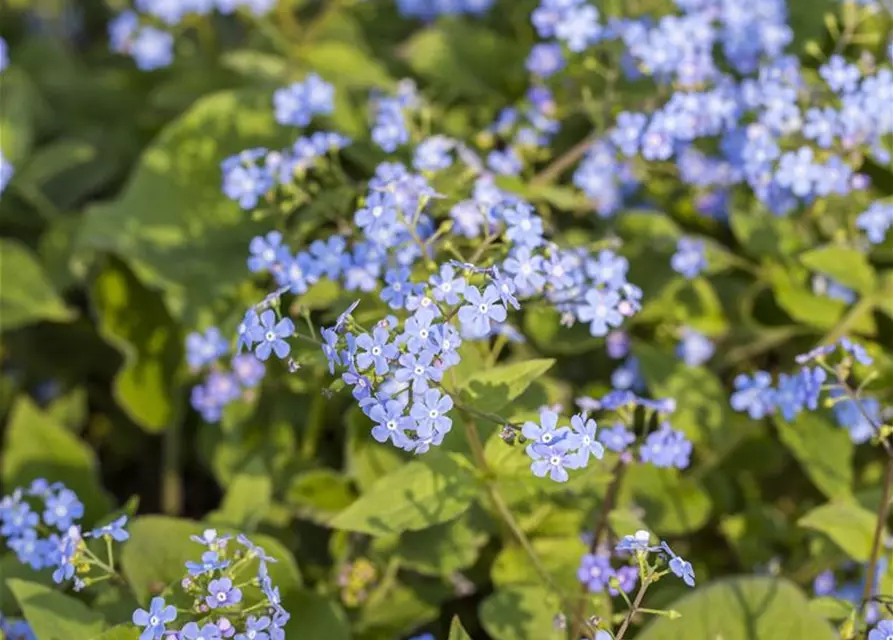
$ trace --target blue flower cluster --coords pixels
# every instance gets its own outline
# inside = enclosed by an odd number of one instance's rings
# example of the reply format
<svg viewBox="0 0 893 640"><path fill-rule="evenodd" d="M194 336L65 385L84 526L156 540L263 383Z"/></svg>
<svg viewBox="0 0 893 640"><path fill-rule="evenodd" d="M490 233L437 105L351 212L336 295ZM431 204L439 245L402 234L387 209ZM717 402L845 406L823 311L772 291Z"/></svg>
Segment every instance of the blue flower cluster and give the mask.
<svg viewBox="0 0 893 640"><path fill-rule="evenodd" d="M23 620L19 620L9 619L0 614L0 635L10 640L38 640L36 636L27 622Z"/></svg>
<svg viewBox="0 0 893 640"><path fill-rule="evenodd" d="M430 20L442 15L449 15L466 14L479 15L487 11L493 4L494 0L396 0L397 10L404 16Z"/></svg>
<svg viewBox="0 0 893 640"><path fill-rule="evenodd" d="M216 422L220 420L224 408L232 402L248 394L260 384L267 372L263 362L273 352L285 358L291 347L283 340L294 333L294 326L288 318L277 322L275 313L267 308L259 316L255 310L249 311L240 327L240 350L243 343L249 346L256 344L254 353L237 353L230 358L228 371L220 361L230 353L230 346L216 327L209 328L204 334L195 332L186 337L186 358L192 372L207 372L204 382L194 387L191 392L191 404L207 422Z"/></svg>
<svg viewBox="0 0 893 640"><path fill-rule="evenodd" d="M261 199L273 199L278 188L286 195L294 195L297 183L303 180L310 171L324 168L326 159L351 144L350 139L335 133L318 131L308 136L299 136L289 149L273 150L262 148L248 149L221 161L223 193L230 199L238 202L242 209L251 210L258 206ZM333 111L334 88L315 74L310 72L304 81L276 90L272 96L276 121L284 125L304 127L310 124L315 115L329 115ZM276 256L271 256L267 262L272 263Z"/></svg>
<svg viewBox="0 0 893 640"><path fill-rule="evenodd" d="M734 411L745 412L754 420L778 413L787 421L793 421L802 411L817 409L822 391L828 391L827 396L839 425L847 429L853 441L858 444L866 442L876 434L883 421L879 404L876 400L859 398L849 391L845 380L840 379L841 371L848 371L852 364L870 365L874 362L862 346L844 337L835 344L819 347L796 358L802 368L795 374L780 374L776 385L768 372L758 371L753 374L739 374L734 381L735 390L731 396L730 403ZM838 352L844 359L843 369L829 366L825 357Z"/></svg>
<svg viewBox="0 0 893 640"><path fill-rule="evenodd" d="M182 611L167 603L163 597L154 597L147 609L139 608L132 613L132 622L143 629L139 640L157 640L164 637L174 637L184 640L283 640L290 615L282 605L279 589L273 584L267 566L277 561L241 533L235 537L219 534L215 529L207 529L199 536L190 536L193 541L203 545L206 549L199 562L186 562L186 574L180 586L193 603L191 612L198 620L186 622L178 629L172 628ZM256 561L256 568L253 577L245 581L245 572L251 570Z"/></svg>
<svg viewBox="0 0 893 640"><path fill-rule="evenodd" d="M667 543L663 541L653 547L650 542L651 537L649 532L645 530L639 530L634 534L625 536L616 546L615 552L633 554L640 557L647 558L649 554L657 553L660 557L666 561L669 571L684 581L687 586L695 587L695 575L692 565L681 557L674 553Z"/></svg>
<svg viewBox="0 0 893 640"><path fill-rule="evenodd" d="M105 572L110 566L89 552L84 543L84 538L101 538L122 542L130 537L126 530L127 516L122 516L108 524L88 532L83 532L77 523L84 516L84 506L75 493L60 483L50 483L42 478L32 482L27 489L18 488L0 500L0 535L5 536L7 547L16 554L18 560L35 570L53 568L53 581L60 583L74 579L74 588L78 590L91 583L88 575L95 566ZM40 503L38 510L33 507Z"/></svg>
<svg viewBox="0 0 893 640"><path fill-rule="evenodd" d="M223 14L231 14L240 10L256 17L266 15L276 4L276 0L135 0L135 10L126 10L120 13L109 22L108 29L110 48L113 52L128 55L133 58L138 68L144 71L150 71L170 66L174 58L174 30L191 16L206 17L215 9Z"/></svg>
<svg viewBox="0 0 893 640"><path fill-rule="evenodd" d="M623 565L615 569L612 565L610 554L586 554L582 557L580 566L577 571L577 577L590 593L601 593L607 590L613 596L619 595L620 592L629 593L633 591L638 584L639 572L637 566Z"/></svg>

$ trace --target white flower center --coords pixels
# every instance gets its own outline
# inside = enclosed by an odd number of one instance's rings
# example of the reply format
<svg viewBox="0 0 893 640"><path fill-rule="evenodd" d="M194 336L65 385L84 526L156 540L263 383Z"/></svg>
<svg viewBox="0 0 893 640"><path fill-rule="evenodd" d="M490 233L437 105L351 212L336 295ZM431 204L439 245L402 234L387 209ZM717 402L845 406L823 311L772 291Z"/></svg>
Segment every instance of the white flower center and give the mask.
<svg viewBox="0 0 893 640"><path fill-rule="evenodd" d="M531 228L531 224L529 220L525 219L520 224L521 229L524 231L529 231Z"/></svg>
<svg viewBox="0 0 893 640"><path fill-rule="evenodd" d="M429 331L426 329L421 329L419 332L419 337L423 339L427 339L429 336Z"/></svg>
<svg viewBox="0 0 893 640"><path fill-rule="evenodd" d="M544 433L541 438L542 442L547 444L551 442L552 440L552 434L550 433Z"/></svg>
<svg viewBox="0 0 893 640"><path fill-rule="evenodd" d="M564 275L565 271L562 265L555 265L552 270L553 275L557 277L560 277Z"/></svg>
<svg viewBox="0 0 893 640"><path fill-rule="evenodd" d="M398 282L399 283L394 283L392 286L393 291L398 292L400 292L402 289L402 285Z"/></svg>
<svg viewBox="0 0 893 640"><path fill-rule="evenodd" d="M431 306L432 302L431 299L426 296L420 300L420 306L423 307L427 307Z"/></svg>
<svg viewBox="0 0 893 640"><path fill-rule="evenodd" d="M592 441L590 437L588 436L584 436L582 440L582 441L585 447L586 446L590 445Z"/></svg>
<svg viewBox="0 0 893 640"><path fill-rule="evenodd" d="M525 263L521 265L521 272L526 275L529 275L533 271L532 267L529 263Z"/></svg>
<svg viewBox="0 0 893 640"><path fill-rule="evenodd" d="M224 602L227 598L227 594L224 592L219 592L216 597L219 602Z"/></svg>
<svg viewBox="0 0 893 640"><path fill-rule="evenodd" d="M391 431L395 431L397 427L397 423L395 420L391 420L386 423L386 428Z"/></svg>
<svg viewBox="0 0 893 640"><path fill-rule="evenodd" d="M425 371L424 367L420 365L416 365L413 371L416 376L421 376L424 372Z"/></svg>
<svg viewBox="0 0 893 640"><path fill-rule="evenodd" d="M429 409L429 418L431 419L435 419L439 417L439 411L435 409L431 409L430 411Z"/></svg>
<svg viewBox="0 0 893 640"><path fill-rule="evenodd" d="M371 352L373 356L377 356L381 355L382 351L380 347L376 345L371 350Z"/></svg>
<svg viewBox="0 0 893 640"><path fill-rule="evenodd" d="M272 248L268 248L262 252L262 256L265 261L270 262L274 261L275 257L275 253Z"/></svg>
<svg viewBox="0 0 893 640"><path fill-rule="evenodd" d="M550 459L550 464L553 466L560 466L560 464L561 460L559 456L552 456Z"/></svg>
<svg viewBox="0 0 893 640"><path fill-rule="evenodd" d="M382 215L383 211L383 207L377 206L372 208L371 213L373 217L378 218Z"/></svg>
<svg viewBox="0 0 893 640"><path fill-rule="evenodd" d="M445 282L441 284L441 290L445 292L450 292L451 290L451 283L449 282Z"/></svg>
<svg viewBox="0 0 893 640"><path fill-rule="evenodd" d="M159 624L160 620L157 616L150 616L149 621L149 627L153 627Z"/></svg>
<svg viewBox="0 0 893 640"><path fill-rule="evenodd" d="M267 331L265 335L265 340L269 342L275 341L276 337L276 336L274 332L270 331Z"/></svg>
<svg viewBox="0 0 893 640"><path fill-rule="evenodd" d="M481 314L486 314L488 310L488 304L482 302L479 306L479 310Z"/></svg>

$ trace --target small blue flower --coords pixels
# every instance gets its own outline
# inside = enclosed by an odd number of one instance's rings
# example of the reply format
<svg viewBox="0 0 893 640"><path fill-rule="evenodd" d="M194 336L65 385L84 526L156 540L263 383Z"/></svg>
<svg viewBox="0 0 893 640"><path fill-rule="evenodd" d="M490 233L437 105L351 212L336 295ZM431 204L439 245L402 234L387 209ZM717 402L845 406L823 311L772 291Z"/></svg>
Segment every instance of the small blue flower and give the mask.
<svg viewBox="0 0 893 640"><path fill-rule="evenodd" d="M238 382L245 387L252 388L258 386L265 376L266 370L264 365L257 357L249 353L235 355L231 362L233 373Z"/></svg>
<svg viewBox="0 0 893 640"><path fill-rule="evenodd" d="M869 632L867 640L889 640L893 635L893 620L881 620L876 627Z"/></svg>
<svg viewBox="0 0 893 640"><path fill-rule="evenodd" d="M814 595L818 597L825 596L833 594L837 586L834 572L831 570L826 570L817 575L813 582L813 587Z"/></svg>
<svg viewBox="0 0 893 640"><path fill-rule="evenodd" d="M461 337L458 331L450 324L437 325L431 332L431 341L442 363L442 368L445 369L457 365L461 360L458 350L462 343Z"/></svg>
<svg viewBox="0 0 893 640"><path fill-rule="evenodd" d="M135 61L138 68L144 71L150 71L169 66L173 60L173 50L174 40L172 34L151 26L143 26L137 32L130 44L130 53Z"/></svg>
<svg viewBox="0 0 893 640"><path fill-rule="evenodd" d="M690 462L690 456L692 449L692 445L681 431L673 430L668 423L663 423L659 429L649 434L640 449L640 457L643 462L649 462L658 468L675 467L681 469L687 468Z"/></svg>
<svg viewBox="0 0 893 640"><path fill-rule="evenodd" d="M548 447L553 445L568 438L571 434L570 428L566 426L558 427L558 421L559 417L557 413L549 409L545 409L540 412L540 424L529 421L524 423L522 427L522 435L532 443L528 447L528 455L531 455L530 450L536 446L544 446Z"/></svg>
<svg viewBox="0 0 893 640"><path fill-rule="evenodd" d="M430 349L426 349L416 354L406 353L400 356L399 361L400 367L394 372L394 378L400 383L411 383L413 393L422 393L429 388L429 382L439 382L443 376L443 370L432 364L436 353Z"/></svg>
<svg viewBox="0 0 893 640"><path fill-rule="evenodd" d="M419 438L429 438L435 433L443 435L451 430L452 420L445 415L453 408L453 402L450 396L432 388L424 392L420 399L416 398L409 415L416 421L416 430Z"/></svg>
<svg viewBox="0 0 893 640"><path fill-rule="evenodd" d="M399 337L399 341L406 344L407 349L411 353L417 353L420 351L428 349L437 349L439 345L435 342L433 333L438 325L432 326L432 322L434 319L434 313L429 309L425 309L419 308L416 313L407 320L404 326L404 333Z"/></svg>
<svg viewBox="0 0 893 640"><path fill-rule="evenodd" d="M245 631L236 635L234 640L269 640L269 636L266 632L271 623L271 619L267 616L256 617L252 615L247 618L245 625Z"/></svg>
<svg viewBox="0 0 893 640"><path fill-rule="evenodd" d="M693 279L707 267L705 252L705 243L701 240L688 237L683 237L678 240L677 247L677 252L671 257L671 266L673 270L689 279Z"/></svg>
<svg viewBox="0 0 893 640"><path fill-rule="evenodd" d="M656 547L652 547L650 543L651 538L650 533L646 530L638 530L634 534L624 536L622 540L616 545L616 552L634 553L638 553L650 551L656 549Z"/></svg>
<svg viewBox="0 0 893 640"><path fill-rule="evenodd" d="M522 246L511 251L508 258L503 262L503 270L513 276L515 284L522 295L530 295L542 290L545 284L545 278L543 268L543 260L541 256L533 253L530 247Z"/></svg>
<svg viewBox="0 0 893 640"><path fill-rule="evenodd" d="M445 302L450 305L454 305L460 302L460 296L464 293L466 286L466 281L464 277L454 275L454 270L452 266L448 265L441 265L439 272L430 277L429 281L433 287L432 292L433 298L438 301Z"/></svg>
<svg viewBox="0 0 893 640"><path fill-rule="evenodd" d="M590 322L590 334L597 337L608 335L609 327L618 327L623 321L623 315L617 310L621 301L619 295L612 291L603 291L596 289L591 289L584 295L585 304L580 305L577 309L577 316L581 322Z"/></svg>
<svg viewBox="0 0 893 640"><path fill-rule="evenodd" d="M505 321L507 314L506 309L499 302L500 298L499 293L495 286L488 285L482 295L477 287L469 286L465 289L464 296L467 303L459 309L458 317L463 330L471 337L483 337L489 334L491 330L491 321L501 322Z"/></svg>
<svg viewBox="0 0 893 640"><path fill-rule="evenodd" d="M211 327L203 334L195 332L189 334L186 339L186 357L188 365L193 369L198 369L212 363L228 352L229 346L218 328Z"/></svg>
<svg viewBox="0 0 893 640"><path fill-rule="evenodd" d="M128 518L125 514L110 523L94 530L90 532L90 536L96 538L107 536L117 542L123 542L129 539L129 533L125 528Z"/></svg>
<svg viewBox="0 0 893 640"><path fill-rule="evenodd" d="M599 593L604 591L608 586L611 578L615 576L615 571L611 566L609 557L604 555L586 554L581 558L581 565L577 571L577 577L580 582L584 584L590 593Z"/></svg>
<svg viewBox="0 0 893 640"><path fill-rule="evenodd" d="M690 587L695 587L695 576L692 564L678 556L674 556L669 563L669 567L673 574L681 579ZM669 547L665 547L669 552Z"/></svg>
<svg viewBox="0 0 893 640"><path fill-rule="evenodd" d="M84 506L78 499L76 494L72 491L68 489L62 489L55 495L51 495L46 498L45 509L43 514L44 522L49 526L54 526L61 531L67 530L71 525L73 521L83 517L84 511Z"/></svg>
<svg viewBox="0 0 893 640"><path fill-rule="evenodd" d="M410 278L411 274L409 268L401 268L388 270L385 275L385 281L387 285L381 292L380 297L386 303L393 309L402 309L407 298L414 290L414 286Z"/></svg>
<svg viewBox="0 0 893 640"><path fill-rule="evenodd" d="M625 451L630 444L635 441L635 435L630 431L621 423L615 423L611 428L601 430L598 435L599 440L606 448L619 453Z"/></svg>
<svg viewBox="0 0 893 640"><path fill-rule="evenodd" d="M246 312L237 328L237 352L241 352L243 348L250 348L254 345L254 341L251 337L253 330L257 329L260 325L260 320L256 312L253 308L246 311Z"/></svg>
<svg viewBox="0 0 893 640"><path fill-rule="evenodd" d="M266 361L273 352L280 359L286 358L290 351L290 346L284 339L292 336L295 332L294 323L288 318L283 318L277 322L276 314L270 309L263 311L260 317L260 325L250 330L250 338L258 344L255 348L255 354L260 360Z"/></svg>
<svg viewBox="0 0 893 640"><path fill-rule="evenodd" d="M528 455L532 458L531 469L535 476L544 477L548 474L553 481L560 482L566 482L569 478L566 468L572 468L574 461L568 453L568 444L565 440L561 440L550 446L538 444L532 445L527 448Z"/></svg>
<svg viewBox="0 0 893 640"><path fill-rule="evenodd" d="M354 221L358 227L369 230L382 228L389 233L397 221L397 204L393 193L385 191L373 191L368 196L364 207L359 209L354 216Z"/></svg>
<svg viewBox="0 0 893 640"><path fill-rule="evenodd" d="M533 46L527 59L526 64L526 68L533 74L542 78L547 78L562 70L566 64L560 45L555 43L540 43Z"/></svg>
<svg viewBox="0 0 893 640"><path fill-rule="evenodd" d="M200 576L218 570L224 569L229 566L229 562L220 558L218 552L209 550L203 553L201 557L201 562L188 561L185 565L188 573L192 576Z"/></svg>
<svg viewBox="0 0 893 640"><path fill-rule="evenodd" d="M680 357L687 366L695 367L703 364L711 358L715 349L713 343L703 334L691 329L685 328L682 333L682 340L677 346L676 354Z"/></svg>
<svg viewBox="0 0 893 640"><path fill-rule="evenodd" d="M364 351L356 355L356 364L359 371L364 371L374 366L375 374L381 376L389 372L390 362L397 358L399 353L396 345L389 343L390 335L386 328L376 326L371 336L365 333L359 336L356 341L357 347Z"/></svg>
<svg viewBox="0 0 893 640"><path fill-rule="evenodd" d="M576 456L576 463L580 468L584 467L588 464L590 456L592 456L599 460L603 458L604 454L604 447L602 443L597 440L597 424L595 420L591 419L587 419L581 415L574 415L571 419L571 428L573 431L571 438L572 446L578 450Z"/></svg>
<svg viewBox="0 0 893 640"><path fill-rule="evenodd" d="M733 383L736 390L731 396L730 404L733 409L740 412L746 411L752 419L759 420L775 411L775 392L772 388L772 379L769 373L758 371L752 377L745 374L740 374L735 378Z"/></svg>
<svg viewBox="0 0 893 640"><path fill-rule="evenodd" d="M251 255L248 259L248 267L251 272L256 273L264 271L273 271L279 260L280 252L282 248L282 234L278 231L273 230L266 234L266 236L257 236L253 238L249 244L249 248Z"/></svg>
<svg viewBox="0 0 893 640"><path fill-rule="evenodd" d="M207 623L200 627L196 622L188 622L182 629L178 636L184 640L221 640L222 636L219 628L214 623Z"/></svg>
<svg viewBox="0 0 893 640"><path fill-rule="evenodd" d="M166 625L174 621L177 617L176 608L172 605L166 605L165 600L161 597L154 597L150 604L149 610L137 609L132 616L132 621L134 625L141 627L145 627L140 636L140 640L154 640L162 637L166 629Z"/></svg>
<svg viewBox="0 0 893 640"><path fill-rule="evenodd" d="M242 600L242 594L241 589L234 587L231 578L224 577L210 581L208 588L209 595L205 596L205 602L210 609L229 607L238 603Z"/></svg>
<svg viewBox="0 0 893 640"><path fill-rule="evenodd" d="M404 406L396 400L389 400L385 404L375 403L368 412L369 416L376 424L371 433L374 439L381 443L391 440L394 446L401 447L407 442L405 431L413 427L413 420L404 414Z"/></svg>

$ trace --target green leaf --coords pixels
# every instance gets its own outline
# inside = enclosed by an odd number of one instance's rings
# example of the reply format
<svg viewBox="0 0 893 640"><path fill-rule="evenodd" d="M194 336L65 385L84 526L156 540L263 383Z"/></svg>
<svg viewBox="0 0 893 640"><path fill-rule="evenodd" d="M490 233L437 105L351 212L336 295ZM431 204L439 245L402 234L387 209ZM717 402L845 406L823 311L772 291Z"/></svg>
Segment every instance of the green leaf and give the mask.
<svg viewBox="0 0 893 640"><path fill-rule="evenodd" d="M831 621L840 621L844 620L850 616L854 609L854 604L848 601L828 596L813 599L809 603L810 612Z"/></svg>
<svg viewBox="0 0 893 640"><path fill-rule="evenodd" d="M185 318L187 326L198 325L196 317L200 310L234 292L236 287L246 276L244 250L251 238L270 229L268 221L255 220L221 192L220 162L230 155L254 146L281 147L293 142L294 132L275 123L269 94L255 89L214 93L201 98L188 111L168 125L144 152L128 185L119 200L87 209L79 238L80 247L115 253L127 259L142 282L164 289L168 309L175 318Z"/></svg>
<svg viewBox="0 0 893 640"><path fill-rule="evenodd" d="M851 495L853 482L853 465L854 445L846 430L833 424L827 419L814 413L804 412L791 424L776 420L780 439L788 448L797 460L803 470L816 486L829 498L839 498Z"/></svg>
<svg viewBox="0 0 893 640"><path fill-rule="evenodd" d="M761 258L765 256L783 257L792 255L804 246L804 238L802 232L798 230L794 222L791 218L777 216L764 211L743 210L738 208L733 208L730 215L730 225L735 237L742 246L745 252L755 258Z"/></svg>
<svg viewBox="0 0 893 640"><path fill-rule="evenodd" d="M472 640L471 636L464 629L458 616L454 616L451 623L449 633L447 640Z"/></svg>
<svg viewBox="0 0 893 640"><path fill-rule="evenodd" d="M658 616L637 636L637 640L685 640L721 638L727 640L834 640L836 633L822 618L812 613L806 598L796 586L784 579L746 576L722 580L704 587L699 587L670 606L682 616L675 620Z"/></svg>
<svg viewBox="0 0 893 640"><path fill-rule="evenodd" d="M532 539L532 545L541 563L552 577L553 582L568 594L579 588L579 582L576 576L576 571L580 564L580 558L589 551L579 535L569 537L540 537ZM527 553L518 544L507 544L495 558L491 571L492 582L499 588L517 585L542 585L542 579Z"/></svg>
<svg viewBox="0 0 893 640"><path fill-rule="evenodd" d="M679 535L697 531L706 524L710 516L712 504L709 495L700 483L693 479L682 475L677 469L659 469L651 465L636 465L629 469L621 490L620 504L636 504L644 510L644 519L650 529L664 535Z"/></svg>
<svg viewBox="0 0 893 640"><path fill-rule="evenodd" d="M530 384L543 375L552 367L555 361L551 359L538 359L498 366L472 374L459 388L459 395L462 402L482 411L497 413L522 394Z"/></svg>
<svg viewBox="0 0 893 640"><path fill-rule="evenodd" d="M813 294L807 287L807 273L775 265L769 272L777 303L795 320L824 330L833 328L839 321L847 305L841 301ZM852 328L854 331L871 334L876 330L870 314L864 314Z"/></svg>
<svg viewBox="0 0 893 640"><path fill-rule="evenodd" d="M8 162L12 163L14 167L25 159L31 149L35 135L35 107L40 98L35 87L26 73L22 70L13 66L0 74L0 93L3 97L3 104L0 110L0 151Z"/></svg>
<svg viewBox="0 0 893 640"><path fill-rule="evenodd" d="M247 532L255 531L272 507L273 482L262 459L256 456L235 476L228 486L220 508L208 518L213 522Z"/></svg>
<svg viewBox="0 0 893 640"><path fill-rule="evenodd" d="M21 396L13 408L9 419L0 466L3 485L9 489L26 485L39 477L61 482L76 493L85 506L85 521L92 524L109 510L109 501L99 482L96 458L92 449L66 428L58 424L34 405L26 396Z"/></svg>
<svg viewBox="0 0 893 640"><path fill-rule="evenodd" d="M523 90L523 66L520 62L524 57L522 42L464 21L439 21L429 27L418 30L412 38L402 46L401 56L415 73L430 83L437 92L446 99L464 98L477 99L516 95Z"/></svg>
<svg viewBox="0 0 893 640"><path fill-rule="evenodd" d="M92 300L97 313L97 329L101 336L123 354L124 363L114 379L113 391L115 399L132 420L150 432L157 432L169 426L175 414L173 403L174 376L181 360L181 338L159 294L144 287L128 268L119 260L111 258L93 282Z"/></svg>
<svg viewBox="0 0 893 640"><path fill-rule="evenodd" d="M104 619L82 602L43 585L22 580L12 579L7 582L35 636L41 640L90 640L102 631L105 626Z"/></svg>
<svg viewBox="0 0 893 640"><path fill-rule="evenodd" d="M347 470L348 474L357 484L361 491L366 491L375 484L378 480L400 468L405 460L395 448L382 446L369 435L372 425L370 420L358 407L354 406L348 411L346 419L348 434L346 446Z"/></svg>
<svg viewBox="0 0 893 640"><path fill-rule="evenodd" d="M554 594L539 586L521 585L513 585L499 589L481 604L480 611L482 625L489 635L496 640L558 640L566 637L566 633L556 628L554 621L555 615L560 612L560 605Z"/></svg>
<svg viewBox="0 0 893 640"><path fill-rule="evenodd" d="M355 500L355 495L346 477L330 469L315 469L296 475L290 483L286 492L285 501L288 505L293 507L297 516L323 524L327 522L339 512L348 507Z"/></svg>
<svg viewBox="0 0 893 640"><path fill-rule="evenodd" d="M138 628L130 624L123 624L114 627L92 638L92 640L139 640L141 632Z"/></svg>
<svg viewBox="0 0 893 640"><path fill-rule="evenodd" d="M534 306L523 313L523 332L532 339L539 350L551 354L577 354L594 349L603 342L602 338L593 337L585 323L577 323L570 327L563 327L560 322L560 315L553 307L539 306Z"/></svg>
<svg viewBox="0 0 893 640"><path fill-rule="evenodd" d="M330 527L376 535L383 535L423 529L452 519L468 509L480 490L473 471L460 459L432 452L423 457L407 464L377 481L371 488L330 522Z"/></svg>
<svg viewBox="0 0 893 640"><path fill-rule="evenodd" d="M394 86L395 82L385 67L378 62L376 58L349 41L325 40L314 43L312 46L302 48L301 60L308 68L319 74L337 87L366 89L374 87L385 91Z"/></svg>
<svg viewBox="0 0 893 640"><path fill-rule="evenodd" d="M55 291L49 279L29 249L18 241L7 239L0 239L0 281L4 282L0 290L0 330L8 330L41 321L64 322L71 320L75 315L65 304Z"/></svg>
<svg viewBox="0 0 893 640"><path fill-rule="evenodd" d="M348 640L352 637L349 620L341 606L332 599L316 593L301 589L283 600L283 605L291 615L289 623L285 628L285 636L298 638L334 640Z"/></svg>
<svg viewBox="0 0 893 640"><path fill-rule="evenodd" d="M807 251L799 256L800 262L812 271L824 274L844 285L862 294L869 294L874 292L877 287L877 281L874 270L869 263L867 255L857 249L843 246L831 245Z"/></svg>
<svg viewBox="0 0 893 640"><path fill-rule="evenodd" d="M190 540L190 535L200 535L206 527L199 522L162 516L141 516L132 521L130 527L131 538L122 550L121 561L123 572L139 602L145 605L153 595L160 593L169 585L178 584L183 577L186 561L198 561L203 550L202 546ZM283 597L297 590L301 585L301 578L293 556L281 543L269 536L254 534L249 537L279 562L269 564L268 569L273 583L280 588ZM254 567L249 563L244 571L237 573L242 581L250 578ZM236 534L240 532L222 529L221 533Z"/></svg>
<svg viewBox="0 0 893 640"><path fill-rule="evenodd" d="M799 525L824 534L853 559L860 562L868 562L870 555L876 518L873 513L853 502L845 501L834 501L813 509L800 518Z"/></svg>
<svg viewBox="0 0 893 640"><path fill-rule="evenodd" d="M481 549L490 537L479 514L473 508L453 520L417 531L403 532L392 554L400 560L402 565L423 574L448 576L455 572L473 565L479 556Z"/></svg>

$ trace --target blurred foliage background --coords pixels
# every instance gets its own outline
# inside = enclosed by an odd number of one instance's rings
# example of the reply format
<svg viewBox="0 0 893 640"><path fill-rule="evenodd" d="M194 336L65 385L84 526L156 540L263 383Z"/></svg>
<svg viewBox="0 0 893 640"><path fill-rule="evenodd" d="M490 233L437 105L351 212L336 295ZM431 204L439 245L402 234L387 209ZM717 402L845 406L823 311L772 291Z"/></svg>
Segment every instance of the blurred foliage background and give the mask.
<svg viewBox="0 0 893 640"><path fill-rule="evenodd" d="M97 1L9 0L0 9L0 33L10 45L11 65L0 76L0 148L16 171L0 202L0 410L3 440L0 473L4 493L37 474L65 481L79 492L93 522L113 509L194 519L272 536L296 559L291 595L298 638L397 638L424 631L443 633L456 613L474 638L552 638L555 607L525 555L482 505L468 501L454 519L426 529L376 537L332 529L330 522L380 477L407 464L405 455L371 441L366 420L345 394L327 397L322 354L308 355L304 375L271 374L263 390L236 403L219 424L204 424L188 404L193 379L184 362L185 335L215 324L232 334L245 308L268 293L244 268L249 239L273 226L268 218L246 214L220 193L222 158L254 145L289 145L295 134L274 123L271 92L314 71L336 86L337 104L329 126L360 141L344 152L349 182L321 185L310 201L296 205L293 242L304 243L351 216L369 174L386 156L369 143L366 104L371 89L393 89L404 76L416 79L439 131L473 140L502 108L521 101L529 83L523 60L536 38L528 18L536 2L504 0L482 18L444 17L429 24L400 17L391 2L282 0L272 14L254 22L220 14L179 28L174 64L148 74L107 49L106 24L117 7ZM617 236L631 262L630 280L645 289L645 308L629 325L642 375L654 397L673 396L680 407L672 423L695 441L696 461L685 474L632 468L611 515L610 527L622 536L644 523L694 562L700 583L737 574L785 575L777 607L765 615L777 621L802 608L837 621L847 613L828 599L805 603L813 580L824 569L851 566L850 578L860 581L858 563L867 561L884 460L874 447L857 447L826 410L800 416L795 423L750 420L728 408L731 380L742 370L788 371L796 353L849 333L862 337L880 366L875 386L889 399L893 369L893 244L877 245L870 254L839 242L848 233L846 219L869 204L869 197L830 198L808 216L776 218L745 198L731 202L728 225L696 214L693 191L654 173L635 205L610 220L599 220L566 174L545 185L515 184L566 237L584 243ZM576 568L587 546L579 539L604 501L609 474L568 488L546 485L529 475L524 459L507 457L495 432L485 444L520 522L556 582L576 590ZM516 420L534 415L541 405L609 391L613 368L600 340L558 326L556 314L524 313L525 345L514 347L517 358L556 357L559 361L511 406ZM588 86L588 103L559 100L562 128L552 151L557 156L590 134L592 111L615 113L653 89L630 83L605 94L598 78L581 69L567 95ZM833 48L836 2L796 0L789 3L798 52L808 67ZM689 284L668 265L681 234L700 235L708 241L708 273ZM180 553L163 549L188 525L156 516L138 520L133 539L149 558ZM685 326L702 332L718 343L715 357L703 366L683 366L674 349ZM329 323L353 298L334 288L318 287L302 302ZM814 292L811 279L817 274L834 278L859 294L852 305ZM891 169L865 161L874 199L893 193ZM883 50L888 26L882 16L862 24L865 49ZM686 587L663 583L654 589L652 607L670 606ZM684 613L693 621L730 594L713 592ZM4 554L0 569L4 578L34 576ZM745 600L760 601L761 578L748 578ZM18 604L0 585L0 610L12 616ZM681 637L656 627L637 636L648 640ZM659 12L670 3L640 0L634 10ZM162 567L144 585L175 578ZM884 572L881 593L893 592L893 572ZM100 602L92 606L124 609L132 603ZM683 637L701 638L691 626Z"/></svg>

